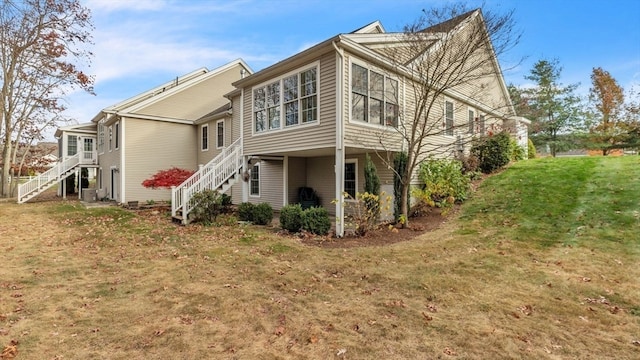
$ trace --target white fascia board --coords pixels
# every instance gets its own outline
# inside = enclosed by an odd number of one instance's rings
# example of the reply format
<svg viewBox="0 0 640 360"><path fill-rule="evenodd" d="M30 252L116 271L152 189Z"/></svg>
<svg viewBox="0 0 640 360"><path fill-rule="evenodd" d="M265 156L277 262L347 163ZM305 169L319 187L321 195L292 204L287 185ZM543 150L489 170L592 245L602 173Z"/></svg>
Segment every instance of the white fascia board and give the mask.
<svg viewBox="0 0 640 360"><path fill-rule="evenodd" d="M174 94L207 80L233 68L233 67L240 66L244 68L251 74L252 72L251 68L241 59L236 59L236 60L209 71L206 71L199 76L193 77L181 83L179 78L177 85L158 94L150 97L129 107L124 108L119 110L131 113L133 113L140 109L158 102Z"/></svg>

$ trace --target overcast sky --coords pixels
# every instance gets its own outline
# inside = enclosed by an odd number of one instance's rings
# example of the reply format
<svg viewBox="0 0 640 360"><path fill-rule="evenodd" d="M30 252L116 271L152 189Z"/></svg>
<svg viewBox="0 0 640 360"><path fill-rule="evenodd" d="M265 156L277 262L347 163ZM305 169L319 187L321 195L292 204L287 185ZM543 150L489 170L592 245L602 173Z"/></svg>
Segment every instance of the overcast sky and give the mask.
<svg viewBox="0 0 640 360"><path fill-rule="evenodd" d="M79 123L87 122L103 108L201 67L213 69L238 58L244 59L254 72L340 33L347 33L379 19L387 31L397 31L417 18L423 9L443 5L447 0L227 0L81 0L91 10L95 27L93 51L95 58L87 72L95 76L95 96L79 93L69 96L67 115L76 119ZM593 67L601 67L610 72L626 90L635 84L640 89L640 0L485 0L485 8L499 12L515 10L515 20L523 36L518 46L501 60L506 83L526 85L525 76L537 60L557 58L563 68L561 81L565 84L581 83L580 94L586 94L590 86L590 75ZM516 59L526 58L518 67L513 68ZM470 6L479 7L481 2L469 1Z"/></svg>

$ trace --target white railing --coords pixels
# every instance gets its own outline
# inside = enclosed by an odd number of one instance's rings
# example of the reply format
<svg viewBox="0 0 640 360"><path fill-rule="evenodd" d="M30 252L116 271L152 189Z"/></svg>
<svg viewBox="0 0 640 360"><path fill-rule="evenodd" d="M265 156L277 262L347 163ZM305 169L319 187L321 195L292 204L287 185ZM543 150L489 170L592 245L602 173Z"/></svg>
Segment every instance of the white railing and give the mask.
<svg viewBox="0 0 640 360"><path fill-rule="evenodd" d="M80 153L58 162L55 166L45 172L26 182L18 185L18 203L22 203L26 201L30 198L29 195L41 190L45 187L61 180L61 176L66 174L70 170L80 164Z"/></svg>
<svg viewBox="0 0 640 360"><path fill-rule="evenodd" d="M181 209L183 222L187 223L187 217L191 210L190 201L193 195L206 189L216 190L221 188L224 183L236 174L243 164L242 147L241 138L226 148L217 156L186 180L180 185L172 188L172 215L174 218Z"/></svg>

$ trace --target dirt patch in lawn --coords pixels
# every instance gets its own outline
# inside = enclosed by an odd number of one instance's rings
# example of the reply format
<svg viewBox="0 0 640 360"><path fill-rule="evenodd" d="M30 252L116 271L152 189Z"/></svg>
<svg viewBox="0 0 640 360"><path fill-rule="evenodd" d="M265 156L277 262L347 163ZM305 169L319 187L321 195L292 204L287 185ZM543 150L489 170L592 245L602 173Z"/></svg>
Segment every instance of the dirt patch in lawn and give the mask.
<svg viewBox="0 0 640 360"><path fill-rule="evenodd" d="M372 246L383 246L409 240L428 232L438 229L450 219L455 218L460 206L457 205L443 216L441 209L433 208L427 213L420 216L411 217L407 228L399 228L392 225L382 225L378 228L369 232L363 236L348 235L343 238L329 237L318 237L310 236L302 238L302 243L308 245L317 246L325 248L348 248Z"/></svg>

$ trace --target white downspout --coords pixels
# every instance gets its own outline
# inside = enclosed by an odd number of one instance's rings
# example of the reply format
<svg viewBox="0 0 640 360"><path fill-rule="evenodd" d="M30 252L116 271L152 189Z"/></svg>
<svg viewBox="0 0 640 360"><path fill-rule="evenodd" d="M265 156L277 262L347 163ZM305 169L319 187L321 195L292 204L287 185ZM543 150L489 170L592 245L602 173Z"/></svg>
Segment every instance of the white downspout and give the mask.
<svg viewBox="0 0 640 360"><path fill-rule="evenodd" d="M336 59L337 72L336 87L336 137L335 160L335 180L336 218L336 227L335 232L337 237L343 237L344 235L344 167L345 160L344 147L344 139L343 100L343 65L344 57L342 49L338 48L335 41L332 43L338 55Z"/></svg>
<svg viewBox="0 0 640 360"><path fill-rule="evenodd" d="M250 170L248 164L248 158L244 152L244 105L243 107L244 101L244 88L241 89L240 108L240 134L242 150L242 154L241 155L243 159L243 174L240 176L244 177L244 173L246 173ZM242 185L242 202L248 202L249 198L249 181L245 181L243 177Z"/></svg>

